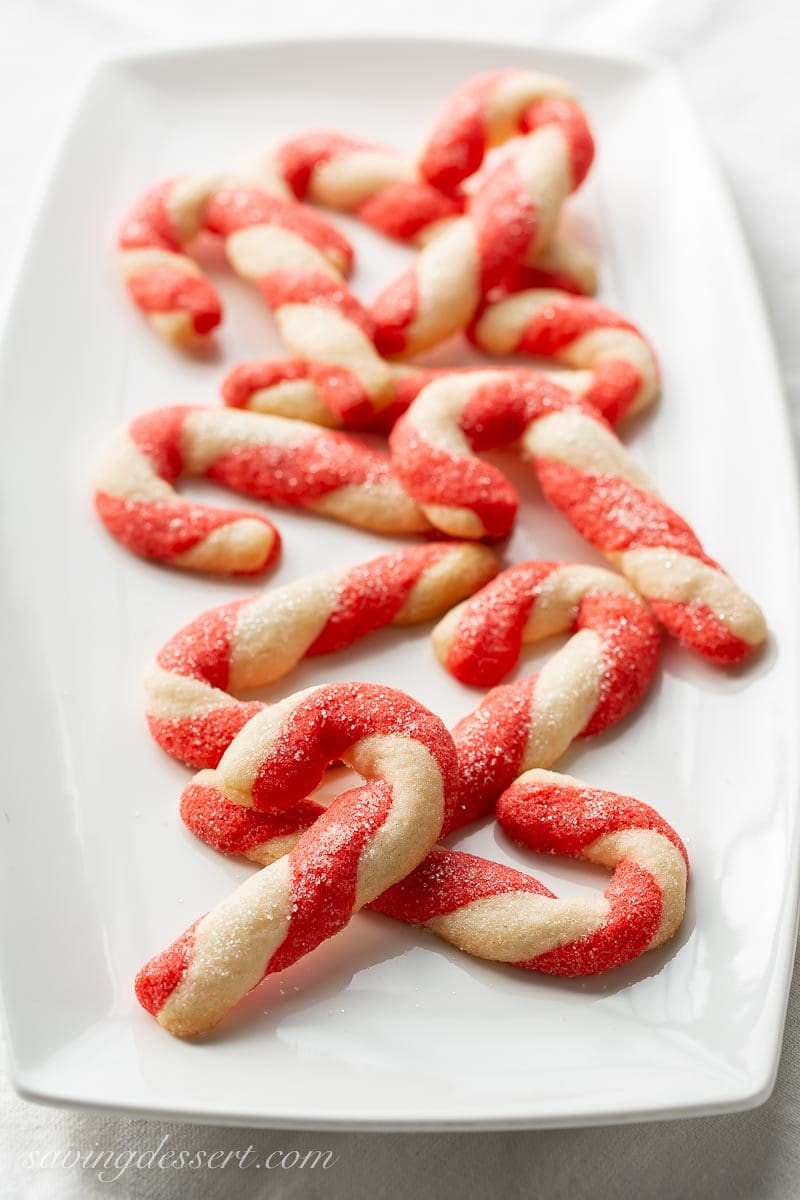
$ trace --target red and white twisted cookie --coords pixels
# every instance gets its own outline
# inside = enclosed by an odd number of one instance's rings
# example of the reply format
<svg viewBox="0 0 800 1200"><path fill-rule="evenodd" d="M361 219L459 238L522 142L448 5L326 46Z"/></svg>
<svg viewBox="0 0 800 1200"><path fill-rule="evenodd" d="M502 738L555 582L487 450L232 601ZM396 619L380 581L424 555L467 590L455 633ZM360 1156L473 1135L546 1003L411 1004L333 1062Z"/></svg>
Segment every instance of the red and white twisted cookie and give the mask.
<svg viewBox="0 0 800 1200"><path fill-rule="evenodd" d="M531 562L501 573L496 591L485 587L472 614L458 608L452 621L445 618L434 633L435 649L449 671L468 682L502 677L516 652L522 613L530 595L532 606L521 637L527 642L558 632L572 632L568 641L535 674L492 688L478 707L452 730L458 753L460 781L458 803L450 830L489 814L501 793L524 771L553 766L575 739L598 735L630 714L648 692L658 664L660 645L659 628L647 604L626 582L607 570L587 566ZM476 658L485 651L488 660L482 668ZM496 625L494 638L488 626Z"/></svg>
<svg viewBox="0 0 800 1200"><path fill-rule="evenodd" d="M247 721L264 707L260 702L239 701L229 694L262 686L285 676L304 658L338 651L385 625L405 626L432 620L486 583L498 568L492 552L476 544L436 543L400 550L355 566L313 574L251 598L236 600L211 609L187 625L166 643L147 672L145 684L147 721L154 738L165 751L193 768L215 767L231 741Z"/></svg>
<svg viewBox="0 0 800 1200"><path fill-rule="evenodd" d="M365 779L368 785L340 795L286 856L256 874L192 926L165 952L149 962L138 974L135 987L141 1004L170 1032L185 1037L207 1031L268 974L282 970L343 928L352 915L410 872L433 846L456 797L457 771L453 742L440 720L416 701L393 689L367 684L334 684L302 691L253 717L233 741L214 772L204 773L204 784L235 805L267 812L285 810L299 803L318 785L329 762L343 760Z"/></svg>
<svg viewBox="0 0 800 1200"><path fill-rule="evenodd" d="M183 176L165 181L152 188L139 199L124 219L118 235L119 261L128 289L134 301L160 335L176 343L188 342L207 335L219 324L222 316L222 305L216 290L191 256L193 242L205 228L207 207L212 197L228 179L257 188L263 193L290 201L291 193L275 168L268 160L254 161L233 172Z"/></svg>
<svg viewBox="0 0 800 1200"><path fill-rule="evenodd" d="M165 181L148 191L134 206L123 221L118 237L120 265L131 297L159 334L169 340L180 343L209 334L221 321L222 307L217 292L196 263L185 251L202 228L206 203L219 183L217 176L196 176Z"/></svg>
<svg viewBox="0 0 800 1200"><path fill-rule="evenodd" d="M485 306L469 332L480 349L496 357L522 353L551 359L569 368L594 371L597 391L604 387L608 395L606 402L593 396L591 401L614 424L624 415L633 415L650 405L657 395L659 386L658 366L652 349L638 328L618 312L593 300L546 288L529 287Z"/></svg>
<svg viewBox="0 0 800 1200"><path fill-rule="evenodd" d="M583 113L562 81L526 72L500 70L467 82L455 95L444 118L424 152L420 164L423 176L445 191L455 188L480 165L487 147L523 130L525 134L478 184L467 203L466 213L425 245L414 265L382 292L372 307L378 349L388 355L411 355L434 345L470 324L483 299L516 268L549 245L563 201L582 182L593 158L593 140Z"/></svg>
<svg viewBox="0 0 800 1200"><path fill-rule="evenodd" d="M394 477L388 457L349 437L302 422L226 409L171 407L145 413L111 438L101 454L96 477L95 506L108 531L135 554L184 568L219 573L253 574L262 571L274 560L280 545L278 532L265 518L239 510L220 509L181 499L172 487L180 476L204 476L249 497L307 510L376 532L399 534L423 532L431 525Z"/></svg>
<svg viewBox="0 0 800 1200"><path fill-rule="evenodd" d="M497 469L475 458L474 452L518 443L525 458L532 464L547 499L562 511L579 533L611 559L647 600L665 627L691 649L716 662L737 662L766 639L765 621L757 606L704 550L691 528L656 494L649 480L595 409L573 393L534 373L486 371L438 379L425 387L391 433L392 462L401 481L437 528L457 537L503 536L513 524L519 500L513 487Z"/></svg>
<svg viewBox="0 0 800 1200"><path fill-rule="evenodd" d="M521 352L550 360L576 372L575 387L613 424L642 412L654 402L659 393L659 370L653 350L639 329L619 312L593 300L543 288L527 290L487 306L469 332L477 345L488 354L502 356ZM589 387L581 389L579 372L592 372ZM569 386L569 375L560 380Z"/></svg>
<svg viewBox="0 0 800 1200"><path fill-rule="evenodd" d="M615 871L602 898L559 898L532 876L471 855L435 848L409 876L380 896L370 907L408 923L422 925L469 955L554 975L581 976L616 968L669 940L682 922L689 861L680 838L655 810L633 798L595 789L571 777L533 769L522 775L499 799L496 812L499 824L515 840L535 851L577 858Z"/></svg>
<svg viewBox="0 0 800 1200"><path fill-rule="evenodd" d="M525 134L550 124L554 112L559 134L569 145L556 148L553 136L553 156L560 154L565 171L570 150L584 147L578 173L585 175L591 163L592 145L583 116L568 85L562 79L515 67L484 72L469 79L451 93L420 153L418 168L420 177L446 194L458 195L465 180L477 172L489 150L520 134Z"/></svg>

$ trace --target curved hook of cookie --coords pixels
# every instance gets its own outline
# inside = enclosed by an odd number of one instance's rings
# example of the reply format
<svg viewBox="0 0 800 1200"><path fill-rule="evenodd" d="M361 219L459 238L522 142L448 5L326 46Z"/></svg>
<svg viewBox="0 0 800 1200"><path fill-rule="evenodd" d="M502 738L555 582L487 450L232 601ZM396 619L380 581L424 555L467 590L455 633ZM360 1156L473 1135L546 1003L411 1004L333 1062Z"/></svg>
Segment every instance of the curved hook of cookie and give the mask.
<svg viewBox="0 0 800 1200"><path fill-rule="evenodd" d="M649 608L628 581L610 570L586 565L532 560L505 569L473 595L449 611L432 632L435 653L446 669L463 683L488 688L499 683L517 665L523 647L558 634L592 634L578 639L584 650L574 681L569 681L559 666L559 690L566 700L593 686L595 724L600 691L618 709L635 705L653 674L659 653L659 630ZM631 680L644 680L644 685L628 686Z"/></svg>

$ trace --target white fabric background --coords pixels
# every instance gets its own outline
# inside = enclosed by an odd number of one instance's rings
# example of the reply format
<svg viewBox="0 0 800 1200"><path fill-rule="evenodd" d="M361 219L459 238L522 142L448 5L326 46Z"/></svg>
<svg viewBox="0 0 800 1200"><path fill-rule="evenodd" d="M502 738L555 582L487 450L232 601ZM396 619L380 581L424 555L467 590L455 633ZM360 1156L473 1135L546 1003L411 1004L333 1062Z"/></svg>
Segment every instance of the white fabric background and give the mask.
<svg viewBox="0 0 800 1200"><path fill-rule="evenodd" d="M590 49L660 54L678 66L734 195L764 290L795 425L800 432L800 240L796 234L800 184L800 110L796 86L800 39L800 10L793 0L456 0L407 0L389 5L376 0L284 0L278 5L259 0L0 0L0 313L4 308L34 203L67 115L94 62L110 53L155 43L265 37L272 33L449 32L461 35L536 38ZM751 1113L690 1121L592 1130L476 1135L327 1135L177 1126L46 1109L20 1102L0 1075L0 1195L18 1200L65 1200L106 1195L141 1197L329 1197L334 1199L472 1196L550 1198L617 1197L782 1200L800 1195L800 983L795 983L789 1009L782 1065L775 1093L767 1105ZM263 1158L273 1148L331 1148L341 1157L329 1171L178 1171L130 1170L116 1183L100 1182L89 1171L30 1170L24 1156L67 1148L154 1149L167 1133L172 1149L243 1149L251 1143Z"/></svg>

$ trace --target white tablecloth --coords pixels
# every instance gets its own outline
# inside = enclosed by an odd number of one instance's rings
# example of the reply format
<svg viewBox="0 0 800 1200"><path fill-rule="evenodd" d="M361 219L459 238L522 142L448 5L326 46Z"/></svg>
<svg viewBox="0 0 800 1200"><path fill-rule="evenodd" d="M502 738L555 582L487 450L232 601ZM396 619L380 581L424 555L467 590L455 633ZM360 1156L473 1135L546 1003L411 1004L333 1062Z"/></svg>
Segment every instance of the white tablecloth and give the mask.
<svg viewBox="0 0 800 1200"><path fill-rule="evenodd" d="M434 4L427 0L404 0L396 5L292 0L279 6L256 0L1 0L0 25L0 312L4 307L34 201L70 107L95 61L110 53L161 42L267 37L272 33L437 32L536 39L601 50L657 53L678 65L732 189L762 282L796 425L800 431L800 239L797 232L800 197L800 105L797 98L797 63L800 52L800 9L793 0L494 0ZM141 1197L342 1197L435 1197L628 1198L787 1198L800 1195L800 985L796 982L790 1002L782 1066L774 1096L759 1111L725 1117L594 1130L468 1135L348 1135L278 1133L133 1121L34 1106L18 1100L0 1075L0 1195L18 1200L64 1200L110 1194ZM101 1180L92 1170L32 1167L46 1153L100 1149L120 1154L155 1149L166 1135L173 1150L243 1150L250 1144L263 1160L272 1149L331 1148L339 1159L328 1169L158 1171L132 1168Z"/></svg>

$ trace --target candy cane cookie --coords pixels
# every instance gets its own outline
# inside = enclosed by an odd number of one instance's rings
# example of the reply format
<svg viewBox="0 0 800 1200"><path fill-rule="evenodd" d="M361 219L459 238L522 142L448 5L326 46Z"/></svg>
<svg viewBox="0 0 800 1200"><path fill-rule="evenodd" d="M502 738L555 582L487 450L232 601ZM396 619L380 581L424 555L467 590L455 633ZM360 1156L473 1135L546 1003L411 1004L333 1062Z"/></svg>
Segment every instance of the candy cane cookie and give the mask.
<svg viewBox="0 0 800 1200"><path fill-rule="evenodd" d="M121 269L131 297L158 333L166 339L179 344L201 339L219 325L222 315L222 305L216 290L191 255L194 241L205 227L206 211L212 196L229 180L247 184L273 196L289 200L292 195L272 162L265 159L253 160L234 171L188 175L164 181L150 189L136 202L123 221L118 234L118 255Z"/></svg>
<svg viewBox="0 0 800 1200"><path fill-rule="evenodd" d="M530 875L467 854L435 848L411 874L379 897L370 907L404 922L424 926L440 938L475 957L560 976L585 976L616 968L670 940L680 925L685 911L688 860L684 845L670 825L654 810L637 799L593 788L573 777L535 769L525 773L498 799L497 821L514 840L535 851L580 859L614 871L602 898L559 898Z"/></svg>
<svg viewBox="0 0 800 1200"><path fill-rule="evenodd" d="M347 925L352 915L410 872L433 846L456 797L457 773L454 745L441 721L416 701L393 689L367 684L332 684L303 691L257 714L236 736L214 772L203 772L203 782L235 804L262 811L286 810L302 802L319 783L329 762L342 759L367 781L367 785L339 796L286 856L254 875L139 972L135 987L140 1002L170 1033L188 1037L211 1029L268 974L284 969Z"/></svg>
<svg viewBox="0 0 800 1200"><path fill-rule="evenodd" d="M236 700L232 694L271 683L287 675L303 658L335 652L387 625L404 626L432 620L485 584L498 569L494 554L477 544L435 543L400 550L354 566L317 573L251 598L229 602L204 613L172 637L161 650L145 676L146 715L152 736L167 753L194 768L214 767L243 725L264 707L260 702Z"/></svg>
<svg viewBox="0 0 800 1200"><path fill-rule="evenodd" d="M278 533L266 519L250 513L215 508L181 499L172 485L182 476L204 476L245 495L273 503L301 508L365 529L390 534L425 532L431 525L392 474L388 458L351 437L306 423L222 408L170 407L144 413L112 437L101 453L95 478L95 507L108 531L131 551L144 557L192 570L244 574L262 572L274 559L280 546Z"/></svg>
<svg viewBox="0 0 800 1200"><path fill-rule="evenodd" d="M486 148L524 129L524 135L488 173L468 199L465 216L452 222L424 246L415 264L379 295L372 307L378 350L388 355L412 355L430 347L470 324L481 302L515 268L545 248L551 240L564 199L580 185L593 159L593 140L583 113L562 81L523 72L501 70L468 82L456 95L419 161L422 175L445 192L455 188L481 164Z"/></svg>
<svg viewBox="0 0 800 1200"><path fill-rule="evenodd" d="M452 92L420 152L418 167L420 177L445 194L458 195L465 180L479 171L488 150L518 135L555 124L556 130L552 137L554 157L560 156L565 167L570 156L578 158L578 172L583 178L591 165L593 146L584 116L569 86L559 78L528 70L508 68L484 72L469 79ZM556 145L557 138L566 145Z"/></svg>
<svg viewBox="0 0 800 1200"><path fill-rule="evenodd" d="M374 404L357 371L331 363L290 359L245 361L234 366L223 381L221 392L225 406L308 421L325 427L387 432L426 384L439 376L441 371L428 368L393 370L389 402L379 407Z"/></svg>
<svg viewBox="0 0 800 1200"><path fill-rule="evenodd" d="M481 320L474 329L481 330L480 348L493 355L524 351L553 361L556 370L530 371L533 378L540 374L581 395L614 425L650 408L659 395L659 369L651 346L636 326L617 312L588 299L544 288L522 293L529 315L524 337L503 339L489 336ZM236 365L222 384L222 395L226 405L309 420L330 427L390 429L426 385L448 374L465 374L469 368L459 371L394 365L389 404L376 410L357 372L327 363L300 360L256 361ZM503 308L500 302L487 311L487 317Z"/></svg>
<svg viewBox="0 0 800 1200"><path fill-rule="evenodd" d="M216 290L193 259L185 251L202 228L204 209L219 181L218 177L209 175L168 180L149 190L134 206L124 219L118 237L120 266L132 299L160 335L176 343L187 342L210 333L221 321L222 305Z"/></svg>
<svg viewBox="0 0 800 1200"><path fill-rule="evenodd" d="M460 538L502 537L512 526L519 501L514 488L496 468L478 460L473 452L517 444L535 471L546 498L564 514L578 532L612 561L648 601L662 624L687 647L717 663L736 663L764 641L767 630L759 608L706 552L687 523L667 505L597 411L586 401L540 375L485 371L437 379L424 388L391 433L390 444L396 474L436 527Z"/></svg>

